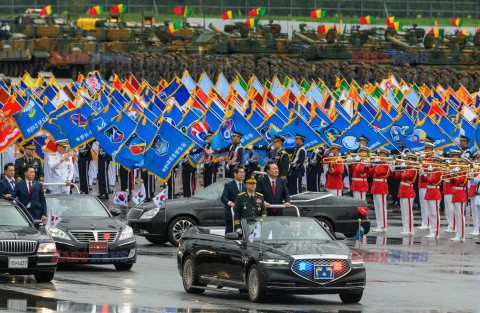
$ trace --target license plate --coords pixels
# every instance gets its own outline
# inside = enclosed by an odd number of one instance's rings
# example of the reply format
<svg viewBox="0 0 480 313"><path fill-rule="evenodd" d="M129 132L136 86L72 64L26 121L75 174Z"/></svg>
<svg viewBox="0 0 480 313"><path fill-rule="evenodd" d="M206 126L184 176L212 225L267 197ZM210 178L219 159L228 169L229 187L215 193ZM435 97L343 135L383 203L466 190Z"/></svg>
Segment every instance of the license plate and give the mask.
<svg viewBox="0 0 480 313"><path fill-rule="evenodd" d="M28 257L21 258L19 257L9 257L8 260L8 268L13 268L11 269L18 268L28 268Z"/></svg>
<svg viewBox="0 0 480 313"><path fill-rule="evenodd" d="M315 266L314 277L314 279L332 279L334 278L333 273L334 275L334 271L333 266Z"/></svg>
<svg viewBox="0 0 480 313"><path fill-rule="evenodd" d="M108 252L108 246L107 242L90 242L89 245L89 253L92 254L107 254Z"/></svg>

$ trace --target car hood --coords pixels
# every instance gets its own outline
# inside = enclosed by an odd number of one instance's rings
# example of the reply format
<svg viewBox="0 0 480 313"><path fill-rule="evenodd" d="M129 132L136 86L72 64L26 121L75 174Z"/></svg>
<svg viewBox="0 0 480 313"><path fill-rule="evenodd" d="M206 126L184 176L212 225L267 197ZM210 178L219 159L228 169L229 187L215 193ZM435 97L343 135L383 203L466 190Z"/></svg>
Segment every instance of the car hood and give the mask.
<svg viewBox="0 0 480 313"><path fill-rule="evenodd" d="M272 251L285 256L306 255L350 255L350 250L345 245L339 242L335 241L322 242L306 241L297 241L299 242L277 243L266 244Z"/></svg>
<svg viewBox="0 0 480 313"><path fill-rule="evenodd" d="M32 227L7 226L6 226L0 226L0 240L36 240L34 241L42 240L51 240L50 237L41 233L36 229Z"/></svg>
<svg viewBox="0 0 480 313"><path fill-rule="evenodd" d="M88 230L111 231L117 231L123 229L125 226L125 224L116 220L112 217L62 217L61 221L56 225L56 227L65 231L76 230Z"/></svg>

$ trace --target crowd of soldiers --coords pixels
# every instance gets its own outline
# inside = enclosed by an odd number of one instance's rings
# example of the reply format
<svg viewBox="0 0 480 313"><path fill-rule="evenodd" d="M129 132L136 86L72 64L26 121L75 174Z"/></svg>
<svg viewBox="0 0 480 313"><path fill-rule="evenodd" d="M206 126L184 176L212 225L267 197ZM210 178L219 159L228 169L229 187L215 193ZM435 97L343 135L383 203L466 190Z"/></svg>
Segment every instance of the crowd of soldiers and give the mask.
<svg viewBox="0 0 480 313"><path fill-rule="evenodd" d="M259 79L262 84L273 77L277 77L283 82L286 77L293 78L299 83L303 78L309 82L322 80L329 88L335 89L336 77L343 77L348 81L354 80L361 85L378 82L393 74L399 82L401 78L410 84L425 85L431 87L435 87L439 84L444 87L451 87L456 91L462 84L468 91L472 92L480 89L480 73L474 70L460 71L450 67L434 68L428 68L424 66L411 66L407 64L396 66L385 64L353 63L349 61L309 61L273 55L266 57L255 57L251 55L215 55L208 55L204 56L196 55L187 56L181 52L164 54L144 52L146 53L119 54L115 57L109 56L109 62L103 62L100 55L94 64L89 64L86 71L98 70L103 77L112 78L113 73L117 74L120 79L127 79L133 73L137 79L144 79L155 87L163 78L169 83L175 76L182 77L184 71L188 71L194 81L198 81L202 73L206 73L210 79L215 81L221 72L230 83L236 79L237 73L247 80L254 75Z"/></svg>

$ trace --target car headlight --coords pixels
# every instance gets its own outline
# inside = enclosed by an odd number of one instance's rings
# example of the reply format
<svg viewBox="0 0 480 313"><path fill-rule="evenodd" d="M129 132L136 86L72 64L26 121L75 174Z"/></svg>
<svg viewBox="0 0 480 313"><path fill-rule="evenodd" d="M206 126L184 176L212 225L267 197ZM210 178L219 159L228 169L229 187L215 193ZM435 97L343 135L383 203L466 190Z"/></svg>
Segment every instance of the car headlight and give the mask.
<svg viewBox="0 0 480 313"><path fill-rule="evenodd" d="M260 261L260 263L266 266L287 266L290 262L290 260L284 259L264 259Z"/></svg>
<svg viewBox="0 0 480 313"><path fill-rule="evenodd" d="M56 247L55 243L40 243L38 249L38 253L52 253L56 252Z"/></svg>
<svg viewBox="0 0 480 313"><path fill-rule="evenodd" d="M120 236L119 240L124 240L129 239L134 237L133 229L129 226L126 226L122 232Z"/></svg>
<svg viewBox="0 0 480 313"><path fill-rule="evenodd" d="M48 232L51 236L53 238L57 238L67 240L71 240L69 236L63 231L57 228L53 227L48 227Z"/></svg>
<svg viewBox="0 0 480 313"><path fill-rule="evenodd" d="M160 208L155 208L144 212L140 217L139 219L150 219L152 218L158 213L159 209Z"/></svg>

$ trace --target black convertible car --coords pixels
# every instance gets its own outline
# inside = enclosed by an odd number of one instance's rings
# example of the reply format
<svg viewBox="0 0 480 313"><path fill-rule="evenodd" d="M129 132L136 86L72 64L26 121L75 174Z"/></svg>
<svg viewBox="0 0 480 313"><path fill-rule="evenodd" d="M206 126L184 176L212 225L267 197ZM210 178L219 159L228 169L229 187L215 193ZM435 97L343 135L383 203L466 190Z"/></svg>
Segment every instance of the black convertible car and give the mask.
<svg viewBox="0 0 480 313"><path fill-rule="evenodd" d="M195 227L187 231L181 239L177 259L178 268L186 291L190 293L201 293L207 290L221 290L225 287L238 289L242 292L247 292L251 301L260 302L268 293L331 294L338 294L344 303L355 303L360 301L365 287L366 275L363 260L353 259L349 248L336 240L346 239L342 233L331 234L314 218L270 217L264 218L243 219L241 225L242 233L229 233L223 236L210 233L209 229Z"/></svg>
<svg viewBox="0 0 480 313"><path fill-rule="evenodd" d="M89 263L94 264L113 264L117 270L130 270L136 261L136 240L132 228L115 219L112 214L119 215L117 211L110 212L97 197L89 195L46 195L48 214L47 233L51 235L55 242L59 251L59 264Z"/></svg>
<svg viewBox="0 0 480 313"><path fill-rule="evenodd" d="M0 200L0 273L6 273L14 275L28 275L33 274L38 282L50 282L53 278L57 266L56 257L56 246L52 239L48 236L39 232L38 228L44 224L40 221L33 221L30 215L20 208L15 205L11 202Z"/></svg>
<svg viewBox="0 0 480 313"><path fill-rule="evenodd" d="M182 235L190 228L194 226L221 226L225 224L223 219L224 205L220 200L224 187L232 179L223 179L196 193L193 197L167 200L164 206L159 208L152 202L142 204L129 210L127 217L129 226L131 226L136 234L145 236L151 243L162 244L168 241L176 247ZM292 208L284 210L284 215L291 216L297 216L297 209L301 216L316 218L330 232L340 232L348 236L354 236L358 228L358 219L362 219L362 226L367 234L370 228L370 222L367 218L367 207L364 200L359 200L348 197L335 197L325 193L305 192L291 197Z"/></svg>

